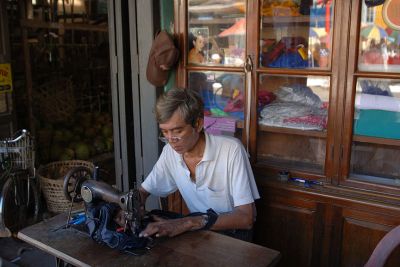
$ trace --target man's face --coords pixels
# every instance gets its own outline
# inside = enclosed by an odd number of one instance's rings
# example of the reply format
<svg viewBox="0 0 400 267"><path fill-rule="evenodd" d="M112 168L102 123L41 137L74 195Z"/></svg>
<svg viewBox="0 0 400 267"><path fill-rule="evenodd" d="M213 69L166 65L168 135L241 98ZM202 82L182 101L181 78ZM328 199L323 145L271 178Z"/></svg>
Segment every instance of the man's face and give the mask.
<svg viewBox="0 0 400 267"><path fill-rule="evenodd" d="M194 128L192 125L186 123L182 117L179 111L175 111L173 115L167 122L159 124L160 129L163 136L168 139L171 146L177 153L182 154L189 151L194 147L197 142L199 138L199 134L203 125L202 124L202 120L199 120Z"/></svg>

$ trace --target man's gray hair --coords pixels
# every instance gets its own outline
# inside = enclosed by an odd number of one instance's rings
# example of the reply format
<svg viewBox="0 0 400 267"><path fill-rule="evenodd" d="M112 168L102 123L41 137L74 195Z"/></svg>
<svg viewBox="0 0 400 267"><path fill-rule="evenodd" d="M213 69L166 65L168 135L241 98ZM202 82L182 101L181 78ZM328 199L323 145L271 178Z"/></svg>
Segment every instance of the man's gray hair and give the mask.
<svg viewBox="0 0 400 267"><path fill-rule="evenodd" d="M174 88L168 91L158 98L156 105L156 119L158 123L164 123L168 121L173 115L175 111L179 110L182 116L186 123L195 126L198 119L203 117L204 113L203 109L204 105L202 100L199 94L193 90L187 89Z"/></svg>

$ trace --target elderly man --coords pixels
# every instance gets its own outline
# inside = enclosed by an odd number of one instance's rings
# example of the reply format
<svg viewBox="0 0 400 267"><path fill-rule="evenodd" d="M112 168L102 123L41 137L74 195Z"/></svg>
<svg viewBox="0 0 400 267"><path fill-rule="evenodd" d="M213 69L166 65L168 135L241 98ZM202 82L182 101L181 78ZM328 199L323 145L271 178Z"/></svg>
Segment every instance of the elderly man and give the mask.
<svg viewBox="0 0 400 267"><path fill-rule="evenodd" d="M161 220L149 224L139 235L143 236L174 236L187 231L202 229L209 229L223 232L238 238L250 241L252 237L252 228L256 213L254 200L259 198L258 192L246 151L240 141L231 137L209 135L203 129L203 102L197 93L188 89L172 89L159 98L156 105L156 115L162 135L159 139L166 143L161 155L151 172L141 185L140 192L144 203L149 194L164 197L178 190L181 194L191 212L199 215L169 220Z"/></svg>

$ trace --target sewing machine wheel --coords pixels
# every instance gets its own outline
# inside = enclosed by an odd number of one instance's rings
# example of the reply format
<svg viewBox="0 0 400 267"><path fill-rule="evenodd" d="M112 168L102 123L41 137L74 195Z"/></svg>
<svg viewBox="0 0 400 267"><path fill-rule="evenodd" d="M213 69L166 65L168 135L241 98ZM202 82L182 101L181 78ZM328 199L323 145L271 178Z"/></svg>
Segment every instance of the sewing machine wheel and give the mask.
<svg viewBox="0 0 400 267"><path fill-rule="evenodd" d="M93 172L90 168L82 166L80 166L72 169L65 175L64 180L63 189L65 197L70 201L79 202L83 201L83 200L80 193L82 183L87 180L92 178L93 174Z"/></svg>

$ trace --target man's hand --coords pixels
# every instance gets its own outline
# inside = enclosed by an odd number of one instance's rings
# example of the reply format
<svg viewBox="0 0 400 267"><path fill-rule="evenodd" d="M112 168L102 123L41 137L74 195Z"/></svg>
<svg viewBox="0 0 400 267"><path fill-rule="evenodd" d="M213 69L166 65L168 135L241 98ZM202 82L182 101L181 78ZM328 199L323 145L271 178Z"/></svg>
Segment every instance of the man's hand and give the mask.
<svg viewBox="0 0 400 267"><path fill-rule="evenodd" d="M201 216L192 217L188 217L176 219L167 220L153 215L153 217L156 222L149 223L146 228L146 229L142 231L139 235L141 237L146 237L154 235L157 237L167 236L172 237L188 231L202 228L204 226L203 219Z"/></svg>

